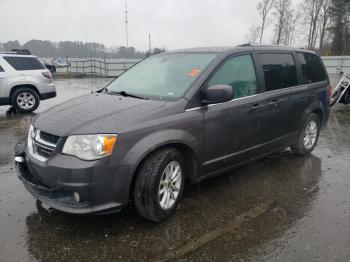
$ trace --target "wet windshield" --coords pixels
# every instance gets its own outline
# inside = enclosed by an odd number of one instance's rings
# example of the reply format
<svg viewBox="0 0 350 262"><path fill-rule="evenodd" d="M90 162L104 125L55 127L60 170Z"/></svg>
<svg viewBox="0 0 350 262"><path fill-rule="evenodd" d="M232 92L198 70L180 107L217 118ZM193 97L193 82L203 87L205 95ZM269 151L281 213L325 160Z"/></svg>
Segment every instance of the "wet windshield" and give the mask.
<svg viewBox="0 0 350 262"><path fill-rule="evenodd" d="M107 86L108 92L117 93L125 93L151 99L157 99L174 100L184 95L190 86L198 77L206 67L216 56L216 54L210 53L170 53L166 54L161 54L152 56L137 64Z"/></svg>

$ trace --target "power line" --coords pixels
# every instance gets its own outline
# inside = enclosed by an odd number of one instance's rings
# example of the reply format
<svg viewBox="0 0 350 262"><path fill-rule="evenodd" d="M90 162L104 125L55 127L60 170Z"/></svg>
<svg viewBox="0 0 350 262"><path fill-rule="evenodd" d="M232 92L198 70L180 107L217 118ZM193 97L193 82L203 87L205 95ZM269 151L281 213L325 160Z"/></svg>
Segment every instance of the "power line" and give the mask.
<svg viewBox="0 0 350 262"><path fill-rule="evenodd" d="M125 22L126 38L126 46L127 48L129 44L128 41L129 43L128 36L128 11L127 0L125 0Z"/></svg>

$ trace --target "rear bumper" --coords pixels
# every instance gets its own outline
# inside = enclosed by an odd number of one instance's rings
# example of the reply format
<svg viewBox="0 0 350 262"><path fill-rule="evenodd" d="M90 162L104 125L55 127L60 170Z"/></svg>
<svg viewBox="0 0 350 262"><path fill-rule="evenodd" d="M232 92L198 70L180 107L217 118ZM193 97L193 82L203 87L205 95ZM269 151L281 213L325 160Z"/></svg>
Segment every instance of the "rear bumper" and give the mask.
<svg viewBox="0 0 350 262"><path fill-rule="evenodd" d="M10 101L11 100L7 97L0 97L0 106L3 105L9 105Z"/></svg>
<svg viewBox="0 0 350 262"><path fill-rule="evenodd" d="M56 97L57 94L56 91L50 91L52 92L42 93L40 95L41 100L44 100Z"/></svg>
<svg viewBox="0 0 350 262"><path fill-rule="evenodd" d="M80 214L88 214L111 213L120 211L123 206L127 205L128 201L129 188L130 182L126 180L129 175L121 173L123 169L118 169L118 175L110 169L102 165L97 165L89 163L82 167L77 159L77 164L69 163L77 168L69 168L69 164L65 165L64 163L68 159L60 158L55 162L60 162L61 167L54 164L41 163L27 155L25 151L25 142L21 141L16 147L15 158L16 171L19 178L23 183L25 187L34 197L53 208L67 213ZM74 197L74 193L78 193L81 200L78 202Z"/></svg>

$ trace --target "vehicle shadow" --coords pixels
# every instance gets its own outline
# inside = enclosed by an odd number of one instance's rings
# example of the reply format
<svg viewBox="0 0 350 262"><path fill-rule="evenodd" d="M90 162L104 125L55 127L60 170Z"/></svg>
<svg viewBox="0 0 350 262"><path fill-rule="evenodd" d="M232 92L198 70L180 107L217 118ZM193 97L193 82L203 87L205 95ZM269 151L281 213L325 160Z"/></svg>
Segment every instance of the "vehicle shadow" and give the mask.
<svg viewBox="0 0 350 262"><path fill-rule="evenodd" d="M255 162L223 175L209 179L197 185L186 187L182 201L173 217L161 224L156 224L145 220L138 216L132 206L125 209L119 214L95 216L81 216L65 214L61 212L39 206L37 212L32 213L26 218L27 232L27 246L30 253L37 259L41 261L69 260L80 261L152 260L157 259L163 260L165 255L182 249L183 245L195 241L204 235L219 228L229 228L237 216L250 210L261 204L269 203L269 208L263 211L265 218L248 220L232 232L223 231L230 239L230 248L222 253L228 252L237 253L259 244L258 236L268 239L278 237L296 221L304 216L312 206L313 201L318 195L318 182L322 174L321 165L321 159L313 156L297 157L285 151ZM261 232L257 231L251 232L246 228L246 224L259 227ZM240 236L245 235L244 239L239 239L235 237L238 231ZM197 250L191 250L182 254L192 253ZM273 233L266 233L267 229ZM223 237L219 234L217 238Z"/></svg>

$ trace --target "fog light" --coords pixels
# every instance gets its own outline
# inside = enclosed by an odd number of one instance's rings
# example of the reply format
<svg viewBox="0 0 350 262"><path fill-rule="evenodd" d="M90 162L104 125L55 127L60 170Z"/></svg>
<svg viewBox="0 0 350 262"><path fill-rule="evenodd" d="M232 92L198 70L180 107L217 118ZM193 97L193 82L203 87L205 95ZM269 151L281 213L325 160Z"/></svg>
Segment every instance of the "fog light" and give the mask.
<svg viewBox="0 0 350 262"><path fill-rule="evenodd" d="M81 200L79 193L75 192L74 192L73 196L74 196L75 201L79 203Z"/></svg>

